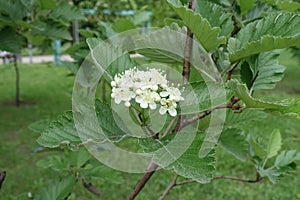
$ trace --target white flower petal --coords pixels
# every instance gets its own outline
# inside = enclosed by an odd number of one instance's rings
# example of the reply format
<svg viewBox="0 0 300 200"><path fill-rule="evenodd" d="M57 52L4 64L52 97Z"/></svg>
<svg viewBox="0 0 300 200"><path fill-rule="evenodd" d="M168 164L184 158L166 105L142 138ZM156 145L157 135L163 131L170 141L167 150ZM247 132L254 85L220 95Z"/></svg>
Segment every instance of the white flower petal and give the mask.
<svg viewBox="0 0 300 200"><path fill-rule="evenodd" d="M140 96L136 96L135 99L135 100L137 103L141 103L143 100L144 99Z"/></svg>
<svg viewBox="0 0 300 200"><path fill-rule="evenodd" d="M114 81L112 81L111 84L112 87L116 87L117 85L118 84Z"/></svg>
<svg viewBox="0 0 300 200"><path fill-rule="evenodd" d="M128 102L126 102L123 104L127 107L130 107L131 106L130 102L126 101Z"/></svg>
<svg viewBox="0 0 300 200"><path fill-rule="evenodd" d="M149 106L151 110L152 108L152 110L156 109L156 103L150 103Z"/></svg>
<svg viewBox="0 0 300 200"><path fill-rule="evenodd" d="M163 115L167 112L167 109L163 107L160 107L159 112L162 116Z"/></svg>
<svg viewBox="0 0 300 200"><path fill-rule="evenodd" d="M118 98L115 98L115 102L116 104L120 104L120 103L122 100Z"/></svg>
<svg viewBox="0 0 300 200"><path fill-rule="evenodd" d="M170 115L174 117L175 116L177 115L177 112L175 108L169 108L168 111Z"/></svg>
<svg viewBox="0 0 300 200"><path fill-rule="evenodd" d="M144 102L141 102L140 104L141 108L148 108L148 103Z"/></svg>
<svg viewBox="0 0 300 200"><path fill-rule="evenodd" d="M167 91L162 91L161 93L160 91L160 96L163 97L167 97L169 94L169 92Z"/></svg>

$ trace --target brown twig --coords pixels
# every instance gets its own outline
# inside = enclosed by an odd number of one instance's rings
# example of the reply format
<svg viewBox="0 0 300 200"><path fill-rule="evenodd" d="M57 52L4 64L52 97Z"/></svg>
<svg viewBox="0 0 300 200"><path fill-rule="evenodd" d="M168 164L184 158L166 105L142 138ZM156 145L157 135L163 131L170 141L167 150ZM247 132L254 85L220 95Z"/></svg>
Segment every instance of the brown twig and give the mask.
<svg viewBox="0 0 300 200"><path fill-rule="evenodd" d="M6 177L6 171L4 171L0 173L0 190L1 188L3 183Z"/></svg>
<svg viewBox="0 0 300 200"><path fill-rule="evenodd" d="M173 187L187 184L192 183L197 183L196 181L191 179L182 181L181 182L177 182L179 175L176 174L173 178L169 185L168 185L163 193L160 197L159 200L163 200ZM252 180L253 179L246 179L234 177L226 176L216 176L212 178L212 180L221 179L229 179L235 181L245 182L250 183L257 183L261 181L262 179L262 177L260 177L259 173L256 173L256 179Z"/></svg>
<svg viewBox="0 0 300 200"><path fill-rule="evenodd" d="M187 34L184 51L183 72L182 70L183 79L183 83L185 84L188 83L190 75L190 60L193 43L193 34L189 27L187 29ZM189 9L195 10L195 0L193 0L189 2Z"/></svg>
<svg viewBox="0 0 300 200"><path fill-rule="evenodd" d="M232 16L233 26L234 24L234 29L231 34L232 37L236 35L240 30L240 28L237 21L235 14L233 14Z"/></svg>
<svg viewBox="0 0 300 200"><path fill-rule="evenodd" d="M163 193L159 198L159 200L163 200L167 195L172 188L176 185L177 178L180 176L176 174L173 178L169 185L167 187L164 191Z"/></svg>
<svg viewBox="0 0 300 200"><path fill-rule="evenodd" d="M135 199L135 198L140 192L144 187L145 185L150 179L155 172L155 170L159 167L152 161L151 161L146 171L137 183L134 188L130 194L127 198L127 200L131 200Z"/></svg>
<svg viewBox="0 0 300 200"><path fill-rule="evenodd" d="M239 63L238 61L233 67L233 68L228 71L227 81L231 80L232 74L234 70L235 70Z"/></svg>
<svg viewBox="0 0 300 200"><path fill-rule="evenodd" d="M256 80L259 74L259 71L258 71L251 82L251 88L254 84L254 83Z"/></svg>
<svg viewBox="0 0 300 200"><path fill-rule="evenodd" d="M100 197L100 193L95 186L94 186L90 183L85 182L84 178L83 180L82 178L82 184L84 188L85 188L90 192L98 197Z"/></svg>
<svg viewBox="0 0 300 200"><path fill-rule="evenodd" d="M186 126L192 123L209 115L214 111L218 109L222 109L227 108L234 110L237 110L241 108L241 106L239 105L234 105L241 99L232 97L231 102L227 104L222 104L210 109L206 110L195 116L191 118L187 119L184 120L181 125L178 129L179 131L185 127Z"/></svg>
<svg viewBox="0 0 300 200"><path fill-rule="evenodd" d="M169 124L165 131L162 135L162 137L165 137L169 132L175 122L177 118L176 116L174 117L173 118Z"/></svg>
<svg viewBox="0 0 300 200"><path fill-rule="evenodd" d="M246 179L234 177L226 176L216 176L212 178L214 179L228 179L236 181L251 183L257 183L261 181L262 179L258 173L257 172L256 179L252 180L250 179Z"/></svg>
<svg viewBox="0 0 300 200"><path fill-rule="evenodd" d="M183 79L183 83L186 84L188 83L190 76L190 68L191 64L190 61L193 44L193 34L189 27L187 27L187 35L185 43L184 52L183 68L182 73ZM174 129L173 128L173 132L178 132L181 125L185 118L185 116L184 115L180 115L178 119L177 123ZM193 10L193 11L195 10L195 6L196 0L191 0L189 3L189 9Z"/></svg>

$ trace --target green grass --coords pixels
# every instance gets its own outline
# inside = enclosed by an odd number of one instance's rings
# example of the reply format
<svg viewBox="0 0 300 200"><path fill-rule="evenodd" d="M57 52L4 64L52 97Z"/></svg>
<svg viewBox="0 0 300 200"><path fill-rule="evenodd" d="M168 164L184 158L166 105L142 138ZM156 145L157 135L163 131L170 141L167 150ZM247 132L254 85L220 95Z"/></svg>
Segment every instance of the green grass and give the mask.
<svg viewBox="0 0 300 200"><path fill-rule="evenodd" d="M24 65L20 66L21 81L20 82L21 100L26 103L18 108L13 105L15 88L14 71L12 65L0 65L0 135L0 170L7 170L7 178L1 191L0 196L11 194L18 194L24 192L35 191L38 189L40 180L44 181L52 176L50 171L50 173L36 167L35 162L41 155L32 153L32 149L38 145L36 142L38 135L28 129L28 125L40 119L48 118L55 119L58 114L65 110L71 110L71 91L73 82L73 78L65 76L69 73L66 69L43 65Z"/></svg>
<svg viewBox="0 0 300 200"><path fill-rule="evenodd" d="M71 109L71 94L74 77L68 77L69 72L64 68L47 65L24 65L20 66L21 80L21 99L27 103L18 108L10 104L14 99L14 71L12 65L0 65L0 171L7 170L7 177L0 192L0 199L6 199L6 196L30 192L38 192L49 180L58 174L49 169L43 169L36 166L36 161L48 155L52 152L33 153L33 149L38 145L36 141L38 134L34 133L28 129L28 125L41 119L54 119L63 111ZM193 184L176 187L172 190L166 199L172 200L177 199L204 199L208 200L223 199L237 200L241 199L254 200L300 199L300 171L298 168L297 175L285 178L275 185L270 183L266 180L256 184L244 183L227 180L215 180L207 185ZM292 59L286 51L279 60L287 66L286 74L283 80L274 90L260 92L255 95L267 99L280 99L292 97L300 97L299 81L300 73L300 67L296 59ZM299 149L300 136L300 125L298 121L270 116L265 121L257 122L253 128L256 133L264 138L268 138L272 128L280 128L282 135L285 149ZM101 192L101 199L124 199L139 178L140 174L120 173L124 180L122 184L118 184L102 180L92 181ZM230 155L217 150L217 168L218 174L252 179L255 178L255 169L248 163L241 163ZM157 171L137 199L141 200L156 199L172 179L171 173L167 171ZM97 199L78 184L70 199L78 199L82 200Z"/></svg>

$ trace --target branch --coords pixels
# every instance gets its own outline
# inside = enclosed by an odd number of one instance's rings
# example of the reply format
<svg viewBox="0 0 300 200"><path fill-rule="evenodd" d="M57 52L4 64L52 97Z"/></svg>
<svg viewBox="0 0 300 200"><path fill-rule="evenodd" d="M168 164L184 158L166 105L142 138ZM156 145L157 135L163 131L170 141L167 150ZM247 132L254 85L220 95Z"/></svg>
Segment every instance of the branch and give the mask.
<svg viewBox="0 0 300 200"><path fill-rule="evenodd" d="M193 45L193 34L189 27L187 27L187 35L185 43L184 54L183 69L182 73L183 79L183 83L186 84L189 82L190 74L190 68L191 64L190 61L191 53ZM184 115L180 115L177 122L176 126L173 131L174 132L178 132L181 125L184 120L185 116ZM188 7L193 11L195 10L195 1L197 0L191 0Z"/></svg>
<svg viewBox="0 0 300 200"><path fill-rule="evenodd" d="M173 178L172 180L163 193L160 197L159 200L163 200L173 187L187 184L192 183L197 183L196 181L191 179L182 181L180 182L176 182L179 176L179 175L176 174ZM245 182L250 183L257 183L261 181L262 179L262 177L260 177L259 173L256 173L256 179L252 180L239 178L235 177L225 176L216 176L212 178L212 180L219 179L229 179L235 181Z"/></svg>
<svg viewBox="0 0 300 200"><path fill-rule="evenodd" d="M240 30L240 28L237 21L235 14L233 12L232 18L231 18L233 22L234 28L234 29L231 34L232 37L236 35Z"/></svg>
<svg viewBox="0 0 300 200"><path fill-rule="evenodd" d="M175 122L177 118L176 116L174 117L173 118L169 124L165 131L162 135L162 137L165 137L169 132Z"/></svg>
<svg viewBox="0 0 300 200"><path fill-rule="evenodd" d="M127 198L127 200L131 200L135 199L135 198L140 192L144 187L145 185L150 179L155 172L158 167L153 161L151 161L146 171L137 183L131 193Z"/></svg>
<svg viewBox="0 0 300 200"><path fill-rule="evenodd" d="M251 183L257 183L261 181L262 180L262 176L261 178L260 176L257 172L256 177L257 178L253 180L249 179L246 179L234 177L226 176L216 176L212 178L214 179L228 179L236 181Z"/></svg>
<svg viewBox="0 0 300 200"><path fill-rule="evenodd" d="M176 174L173 178L172 180L163 193L159 198L159 200L163 200L167 195L171 189L175 186L176 186L176 182L178 177L180 176Z"/></svg>
<svg viewBox="0 0 300 200"><path fill-rule="evenodd" d="M95 186L94 186L90 183L85 182L84 178L83 180L82 178L82 183L83 187L87 189L88 191L92 193L98 197L100 197L100 193Z"/></svg>
<svg viewBox="0 0 300 200"><path fill-rule="evenodd" d="M183 79L183 83L186 84L188 83L190 75L190 60L193 43L193 34L189 27L187 29L187 34L184 51L183 72L182 70ZM189 2L189 9L195 10L195 0L193 0Z"/></svg>
<svg viewBox="0 0 300 200"><path fill-rule="evenodd" d="M189 119L185 119L181 125L178 129L179 130L183 129L186 126L192 123L209 115L214 111L218 109L220 109L229 108L233 110L237 110L241 108L240 105L235 106L235 104L241 99L232 97L231 102L227 104L222 104L210 109L206 110L195 116Z"/></svg>
<svg viewBox="0 0 300 200"><path fill-rule="evenodd" d="M0 173L0 190L1 188L3 183L6 177L6 171L4 171Z"/></svg>
<svg viewBox="0 0 300 200"><path fill-rule="evenodd" d="M233 72L236 68L238 66L239 62L237 62L233 67L233 68L228 71L227 81L231 80L231 77Z"/></svg>

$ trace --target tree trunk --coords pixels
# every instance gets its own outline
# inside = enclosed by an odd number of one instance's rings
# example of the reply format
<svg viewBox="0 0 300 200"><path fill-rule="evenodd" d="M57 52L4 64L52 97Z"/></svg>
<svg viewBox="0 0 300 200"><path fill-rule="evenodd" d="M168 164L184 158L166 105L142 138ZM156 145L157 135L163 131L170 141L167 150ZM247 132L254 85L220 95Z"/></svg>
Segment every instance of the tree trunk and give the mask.
<svg viewBox="0 0 300 200"><path fill-rule="evenodd" d="M16 75L16 94L15 99L16 103L15 101L17 107L21 106L20 105L20 78L19 69L17 63L17 57L18 56L14 55L14 67Z"/></svg>

